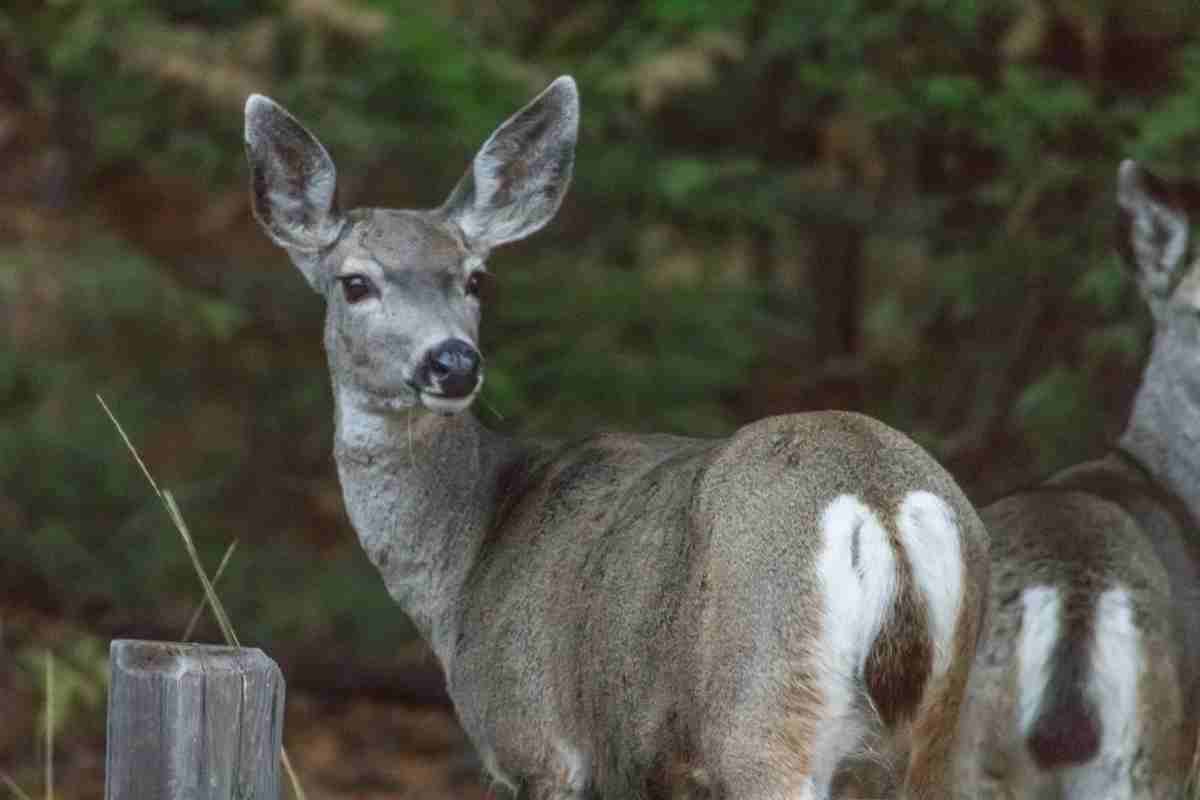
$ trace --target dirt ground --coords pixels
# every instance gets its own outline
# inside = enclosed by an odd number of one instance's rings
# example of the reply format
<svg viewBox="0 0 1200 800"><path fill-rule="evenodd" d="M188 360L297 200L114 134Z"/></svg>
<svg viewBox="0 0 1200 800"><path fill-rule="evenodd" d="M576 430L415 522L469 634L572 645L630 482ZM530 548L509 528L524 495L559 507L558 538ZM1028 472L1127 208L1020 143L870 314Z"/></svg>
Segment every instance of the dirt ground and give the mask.
<svg viewBox="0 0 1200 800"><path fill-rule="evenodd" d="M450 713L382 705L366 701L328 703L306 696L288 698L285 743L307 797L311 800L395 800L399 797L426 800L482 800L487 797L479 779L480 771ZM102 730L99 736L65 733L56 744L54 756L55 797L61 800L97 800L104 797L104 742ZM31 797L43 797L43 773L40 752L31 754L27 747L0 756L0 764ZM19 725L25 732L28 739L32 726ZM6 712L5 727L15 720ZM282 798L291 796L290 788L283 789Z"/></svg>

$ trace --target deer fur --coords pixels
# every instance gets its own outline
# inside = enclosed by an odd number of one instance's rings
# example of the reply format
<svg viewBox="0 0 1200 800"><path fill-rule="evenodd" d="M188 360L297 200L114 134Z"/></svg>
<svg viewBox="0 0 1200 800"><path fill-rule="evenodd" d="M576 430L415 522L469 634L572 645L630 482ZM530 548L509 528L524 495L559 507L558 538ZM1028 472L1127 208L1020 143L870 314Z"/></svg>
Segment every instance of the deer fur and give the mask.
<svg viewBox="0 0 1200 800"><path fill-rule="evenodd" d="M1200 671L1200 355L1200 270L1189 256L1187 211L1172 187L1129 160L1119 168L1117 197L1121 222L1118 242L1154 319L1154 342L1125 432L1107 456L1065 470L1039 486L1004 498L981 511L992 537L992 611L985 641L979 648L965 715L962 782L963 798L1029 798L1055 800L1169 800L1182 797L1196 745Z"/></svg>
<svg viewBox="0 0 1200 800"><path fill-rule="evenodd" d="M851 413L806 414L761 420L722 440L606 433L560 443L504 436L485 428L467 411L484 379L477 344L481 306L471 287L492 248L534 233L553 217L570 182L579 115L576 84L563 76L493 132L443 206L428 211L337 210L335 165L316 139L280 106L256 94L246 104L246 134L255 216L327 301L325 337L335 401L337 466L350 521L392 596L416 623L441 664L458 715L494 782L530 798L717 798L826 799L840 763L869 744L898 755L906 798L932 800L949 796L959 709L984 611L988 571L985 529L952 479L917 445L879 422Z"/></svg>

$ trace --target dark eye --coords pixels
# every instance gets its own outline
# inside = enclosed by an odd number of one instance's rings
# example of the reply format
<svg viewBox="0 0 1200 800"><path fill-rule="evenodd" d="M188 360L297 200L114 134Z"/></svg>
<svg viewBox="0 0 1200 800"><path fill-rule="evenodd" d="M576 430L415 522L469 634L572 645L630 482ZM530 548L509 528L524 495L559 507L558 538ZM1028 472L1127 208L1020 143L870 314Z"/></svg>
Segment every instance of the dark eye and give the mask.
<svg viewBox="0 0 1200 800"><path fill-rule="evenodd" d="M479 297L487 277L487 273L479 270L473 272L468 276L465 288L465 291L468 296Z"/></svg>
<svg viewBox="0 0 1200 800"><path fill-rule="evenodd" d="M374 294L374 288L371 282L367 277L357 274L339 276L346 302L353 304L361 301Z"/></svg>

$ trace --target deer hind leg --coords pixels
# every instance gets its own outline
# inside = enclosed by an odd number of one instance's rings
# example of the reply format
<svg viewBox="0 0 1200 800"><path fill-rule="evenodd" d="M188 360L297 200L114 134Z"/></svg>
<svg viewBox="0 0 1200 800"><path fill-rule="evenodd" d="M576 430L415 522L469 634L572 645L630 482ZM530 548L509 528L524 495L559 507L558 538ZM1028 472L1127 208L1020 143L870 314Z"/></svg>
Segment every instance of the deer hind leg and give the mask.
<svg viewBox="0 0 1200 800"><path fill-rule="evenodd" d="M881 763L903 757L903 796L911 800L943 800L953 795L958 720L982 615L986 576L971 576L981 586L968 594L960 529L952 509L933 493L916 491L903 498L891 533L871 509L851 495L840 496L829 505L822 518L823 547L817 563L825 615L813 665L820 710L813 727L806 760L812 798L828 798L838 767L852 757L871 758L863 744L871 732L883 747Z"/></svg>
<svg viewBox="0 0 1200 800"><path fill-rule="evenodd" d="M871 704L864 695L864 685L880 635L893 624L905 570L892 538L874 511L853 495L841 495L828 505L821 516L821 548L815 566L822 608L818 636L809 644L806 668L794 678L789 700L788 736L793 749L794 780L771 795L793 800L826 800L830 795L840 764L863 753L868 734L879 726Z"/></svg>
<svg viewBox="0 0 1200 800"><path fill-rule="evenodd" d="M593 796L589 779L590 766L588 757L565 741L557 741L547 760L547 771L541 776L528 782L520 794L521 800L590 800Z"/></svg>
<svg viewBox="0 0 1200 800"><path fill-rule="evenodd" d="M698 797L720 800L830 800L836 768L844 759L858 752L868 727L869 716L859 699L854 680L804 668L793 674L782 699L783 720L764 734L761 715L754 714L741 725L727 732L719 764L711 779L712 792Z"/></svg>
<svg viewBox="0 0 1200 800"><path fill-rule="evenodd" d="M814 567L821 608L820 623L801 667L781 694L783 722L774 739L759 748L769 761L748 770L754 780L733 787L725 796L743 798L785 798L789 800L828 800L841 764L866 753L871 738L907 746L906 797L916 800L944 800L952 796L951 760L958 717L974 647L956 648L957 641L974 642L981 601L965 602L960 532L952 511L938 496L916 491L904 499L893 531L884 526L876 512L854 495L840 495L825 508L820 521L821 545Z"/></svg>
<svg viewBox="0 0 1200 800"><path fill-rule="evenodd" d="M795 598L806 606L792 611L805 617L805 640L786 642L787 662L765 665L755 673L772 675L771 683L755 688L756 697L745 706L732 729L722 731L714 752L716 797L743 800L828 800L840 763L860 751L875 719L863 691L862 671L873 643L893 607L897 581L897 567L893 540L874 511L851 494L835 498L823 511L818 523L818 550L811 566L811 589Z"/></svg>

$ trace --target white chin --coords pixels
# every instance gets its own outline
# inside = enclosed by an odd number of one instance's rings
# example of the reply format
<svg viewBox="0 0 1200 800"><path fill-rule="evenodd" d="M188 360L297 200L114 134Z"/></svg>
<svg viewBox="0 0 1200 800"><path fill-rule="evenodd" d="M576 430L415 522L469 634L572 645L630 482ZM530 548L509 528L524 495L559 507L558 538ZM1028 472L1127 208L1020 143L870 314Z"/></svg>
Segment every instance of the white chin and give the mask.
<svg viewBox="0 0 1200 800"><path fill-rule="evenodd" d="M458 414L470 407L475 397L475 392L465 397L459 398L452 398L421 392L419 396L421 405L433 412L446 415Z"/></svg>

